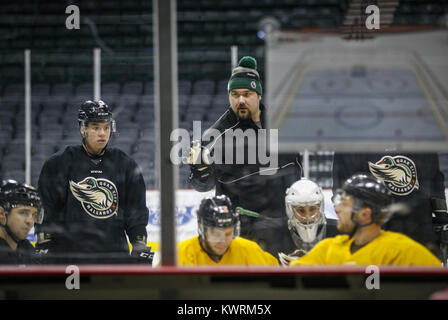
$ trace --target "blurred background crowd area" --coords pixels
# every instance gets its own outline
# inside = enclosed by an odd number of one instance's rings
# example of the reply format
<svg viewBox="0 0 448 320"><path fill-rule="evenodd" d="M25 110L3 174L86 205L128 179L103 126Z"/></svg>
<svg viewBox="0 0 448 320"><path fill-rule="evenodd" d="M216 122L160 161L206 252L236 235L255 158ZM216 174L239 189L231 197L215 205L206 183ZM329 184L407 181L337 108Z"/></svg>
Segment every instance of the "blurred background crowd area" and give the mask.
<svg viewBox="0 0 448 320"><path fill-rule="evenodd" d="M84 100L93 99L93 48L101 48L101 98L112 107L117 124L117 133L110 144L120 148L135 159L142 169L148 190L159 186L154 163L156 150L154 126L153 29L152 1L144 0L81 0L77 1L43 0L15 0L1 3L0 20L0 179L10 178L25 181L24 49L31 49L32 119L32 184L36 185L43 162L52 154L70 144L79 144L81 140L77 120L78 107ZM192 120L202 120L202 131L210 126L224 112L228 105L226 89L231 70L230 46L238 46L238 56L253 55L257 60L261 77L265 77L265 35L262 22L274 18L280 29L303 32L345 32L350 29L350 16L363 0L178 0L177 5L177 28L179 111L179 127L192 130ZM382 19L387 19L387 26L417 26L423 28L445 28L448 1L414 0L374 1L383 8ZM326 188L331 187L332 152L320 152L310 154L310 177ZM70 5L79 6L81 21L80 29L66 29L66 8ZM189 188L188 181L189 168L185 165L179 168L179 188ZM441 154L441 168L448 180L448 157Z"/></svg>

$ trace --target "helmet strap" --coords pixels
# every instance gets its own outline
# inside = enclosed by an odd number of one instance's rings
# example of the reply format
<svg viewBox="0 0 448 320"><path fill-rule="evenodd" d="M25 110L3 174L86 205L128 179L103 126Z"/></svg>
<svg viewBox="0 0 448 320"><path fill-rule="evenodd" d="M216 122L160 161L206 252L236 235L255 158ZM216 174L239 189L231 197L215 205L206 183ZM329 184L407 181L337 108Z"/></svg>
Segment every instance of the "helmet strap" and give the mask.
<svg viewBox="0 0 448 320"><path fill-rule="evenodd" d="M17 244L20 242L20 239L19 239L15 236L10 228L9 229L8 222L8 212L5 211L6 220L5 225L1 225L4 229L10 238Z"/></svg>
<svg viewBox="0 0 448 320"><path fill-rule="evenodd" d="M87 126L85 122L85 121L81 121L80 124L82 140L82 145L84 145L85 147L86 143L87 130Z"/></svg>
<svg viewBox="0 0 448 320"><path fill-rule="evenodd" d="M364 224L360 224L359 222L354 219L355 214L360 210L362 209L362 206L358 205L352 209L351 219L355 226L352 231L352 232L349 233L349 238L352 238L356 232L359 228L366 227L375 223L375 220L372 218L370 222Z"/></svg>

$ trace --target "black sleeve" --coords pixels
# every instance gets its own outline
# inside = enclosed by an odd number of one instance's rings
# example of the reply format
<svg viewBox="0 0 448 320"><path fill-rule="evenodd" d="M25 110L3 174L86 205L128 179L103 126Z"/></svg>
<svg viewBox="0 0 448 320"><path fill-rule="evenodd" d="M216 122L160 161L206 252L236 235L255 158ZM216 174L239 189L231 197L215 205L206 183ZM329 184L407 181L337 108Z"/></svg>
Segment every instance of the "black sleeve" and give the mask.
<svg viewBox="0 0 448 320"><path fill-rule="evenodd" d="M346 179L347 174L346 171L345 157L341 154L335 153L333 158L332 175L333 181L332 190L334 194L337 189L341 188Z"/></svg>
<svg viewBox="0 0 448 320"><path fill-rule="evenodd" d="M16 251L19 259L22 264L40 264L42 261L39 256L35 254L35 250L31 243L27 240L23 240L18 243L18 245Z"/></svg>
<svg viewBox="0 0 448 320"><path fill-rule="evenodd" d="M430 199L431 197L431 202L432 212L439 216L438 218L439 220L448 221L447 207L445 193L444 174L440 171L439 158L437 154L436 154L431 157L433 158L432 163L434 167L434 175L431 180L432 181Z"/></svg>
<svg viewBox="0 0 448 320"><path fill-rule="evenodd" d="M431 197L434 198L445 200L445 187L444 180L445 182L444 174L441 172L439 163L439 159L438 155L434 155L433 158L432 162L434 167L434 175L432 179Z"/></svg>
<svg viewBox="0 0 448 320"><path fill-rule="evenodd" d="M337 235L339 233L337 229L337 222L338 220L330 218L327 218L327 224L326 237L333 237Z"/></svg>
<svg viewBox="0 0 448 320"><path fill-rule="evenodd" d="M144 238L146 242L147 234L146 227L148 223L149 213L146 203L146 188L143 176L141 170L134 160L130 159L127 172L126 183L126 194L127 194L125 202L125 229L131 243L135 243L136 241L140 241Z"/></svg>
<svg viewBox="0 0 448 320"><path fill-rule="evenodd" d="M337 189L342 188L345 181L353 175L356 174L364 174L371 175L371 174L368 168L368 160L373 154L357 153L334 153L332 173L333 179L333 184L332 188L333 194Z"/></svg>
<svg viewBox="0 0 448 320"><path fill-rule="evenodd" d="M68 182L66 176L65 168L68 166L64 160L59 163L58 158L51 158L45 162L41 171L38 182L38 188L41 198L44 211L44 217L41 225L36 225L36 233L43 232L51 234L53 233L56 223L62 219L63 209L66 202L66 186Z"/></svg>

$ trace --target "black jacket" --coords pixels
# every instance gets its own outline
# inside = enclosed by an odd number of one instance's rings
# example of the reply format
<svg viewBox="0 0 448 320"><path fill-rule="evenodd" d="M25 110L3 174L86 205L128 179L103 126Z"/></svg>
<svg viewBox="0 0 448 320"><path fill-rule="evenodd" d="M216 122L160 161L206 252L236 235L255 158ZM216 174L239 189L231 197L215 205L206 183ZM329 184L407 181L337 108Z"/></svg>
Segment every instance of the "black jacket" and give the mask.
<svg viewBox="0 0 448 320"><path fill-rule="evenodd" d="M34 248L28 240L19 241L16 250L12 250L4 238L0 238L0 265L10 265L31 264L36 263L34 252Z"/></svg>
<svg viewBox="0 0 448 320"><path fill-rule="evenodd" d="M190 183L197 191L204 192L216 187L216 195L224 194L231 198L233 204L259 213L264 216L277 218L285 216L284 196L287 188L293 183L299 179L301 173L297 164L297 155L278 155L278 167L287 166L272 175L263 175L258 173L262 170L269 170L270 164L258 157L258 149L262 148L260 153L264 154L264 143L260 143L260 138L259 127L250 119L240 121L230 107L227 111L220 117L210 129L217 129L222 135L218 137L212 135L211 143L209 141L210 131L204 133L201 145L212 145L215 150L222 149L222 164L213 164L206 170L201 172L191 169ZM248 144L248 139L245 139L244 146L238 148L235 142L231 148L233 152L233 159L232 164L224 164L226 156L229 156L229 149L226 150L226 145L230 141L226 140L226 136L231 130L235 131L239 129L246 133L250 128L254 130L257 141L256 145ZM261 115L261 128L266 128L265 121L265 107L260 103ZM237 156L244 155L244 163L237 164ZM249 156L256 157L254 161Z"/></svg>
<svg viewBox="0 0 448 320"><path fill-rule="evenodd" d="M403 183L401 188L400 183L393 183L389 181L393 178L387 176L390 171L378 169L375 173L383 178L380 178L393 193L393 197L396 202L403 202L409 205L411 209L410 215L400 216L395 215L384 227L386 229L401 232L430 247L432 243L436 243L436 235L432 229L432 213L438 210L437 203L445 203L445 194L444 177L439 167L439 162L438 155L434 153L418 153L414 154L402 153L393 153L375 154L335 154L333 166L333 192L338 188L342 187L345 180L355 173L364 173L372 175L375 170L373 164L378 164L382 158L386 162L393 163L384 167L392 170L397 162L399 169L404 169L408 171L408 184Z"/></svg>
<svg viewBox="0 0 448 320"><path fill-rule="evenodd" d="M79 146L70 146L50 157L43 166L39 179L38 186L45 212L43 223L36 226L36 233L45 232L52 236L50 252L62 256L66 255L70 259L92 256L97 258L121 255L126 258L129 253L127 235L131 244L147 235L146 226L148 222L148 210L146 204L146 187L140 170L134 160L117 148L107 148L104 154L98 158L91 158L80 144ZM101 261L91 261L97 263Z"/></svg>

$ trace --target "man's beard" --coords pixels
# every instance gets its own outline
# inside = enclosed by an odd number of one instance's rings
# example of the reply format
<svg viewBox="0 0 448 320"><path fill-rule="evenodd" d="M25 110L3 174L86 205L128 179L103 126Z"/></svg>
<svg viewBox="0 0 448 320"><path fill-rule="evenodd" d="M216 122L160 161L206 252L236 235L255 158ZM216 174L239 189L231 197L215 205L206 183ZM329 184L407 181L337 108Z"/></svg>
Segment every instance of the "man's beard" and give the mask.
<svg viewBox="0 0 448 320"><path fill-rule="evenodd" d="M240 110L240 106L237 110L237 114L236 114L238 118L238 119L243 120L251 119L252 115L250 110L248 109L250 108L245 107L245 111L246 110L244 114L241 114Z"/></svg>
<svg viewBox="0 0 448 320"><path fill-rule="evenodd" d="M217 254L215 251L209 244L205 239L199 238L200 245L210 258L216 262L219 262L224 254L227 252L230 246L228 246L225 252L221 255Z"/></svg>

